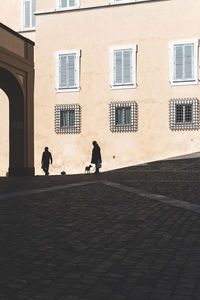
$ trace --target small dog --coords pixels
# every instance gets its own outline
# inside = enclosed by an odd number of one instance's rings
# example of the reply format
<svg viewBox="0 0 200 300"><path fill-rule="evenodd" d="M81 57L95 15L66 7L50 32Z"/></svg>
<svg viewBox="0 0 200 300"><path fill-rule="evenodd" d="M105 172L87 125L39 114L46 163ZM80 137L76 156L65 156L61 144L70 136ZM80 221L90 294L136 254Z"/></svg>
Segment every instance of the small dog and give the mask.
<svg viewBox="0 0 200 300"><path fill-rule="evenodd" d="M62 176L66 175L66 173L67 172L63 171L61 173Z"/></svg>
<svg viewBox="0 0 200 300"><path fill-rule="evenodd" d="M90 165L85 167L85 173L90 173L90 170L92 166L90 163Z"/></svg>

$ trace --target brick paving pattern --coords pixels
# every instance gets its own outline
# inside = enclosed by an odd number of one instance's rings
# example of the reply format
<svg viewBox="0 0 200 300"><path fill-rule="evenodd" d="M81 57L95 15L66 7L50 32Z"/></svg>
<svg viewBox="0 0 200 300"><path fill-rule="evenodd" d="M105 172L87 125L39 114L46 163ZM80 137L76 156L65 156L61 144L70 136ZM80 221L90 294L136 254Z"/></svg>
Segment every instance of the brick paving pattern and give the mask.
<svg viewBox="0 0 200 300"><path fill-rule="evenodd" d="M176 207L170 204L170 199L176 199L200 206L200 163L199 159L155 162L150 164L112 171L98 175L57 176L28 178L0 178L0 185L0 300L144 300L196 300L200 298L200 213L183 207ZM163 203L151 197L153 195L164 195L169 199L169 203ZM136 190L144 191L144 195L139 194ZM117 189L112 183L121 185Z"/></svg>

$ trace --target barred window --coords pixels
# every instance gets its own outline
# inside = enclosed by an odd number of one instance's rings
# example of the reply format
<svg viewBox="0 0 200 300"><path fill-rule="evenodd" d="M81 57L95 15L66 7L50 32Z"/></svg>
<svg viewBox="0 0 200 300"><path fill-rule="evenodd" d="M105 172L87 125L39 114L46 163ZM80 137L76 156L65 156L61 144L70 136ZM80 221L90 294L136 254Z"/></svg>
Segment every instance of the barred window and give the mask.
<svg viewBox="0 0 200 300"><path fill-rule="evenodd" d="M132 125L131 124L131 107L118 107L120 108L116 108L116 126Z"/></svg>
<svg viewBox="0 0 200 300"><path fill-rule="evenodd" d="M198 129L199 125L199 103L198 99L180 99L178 100L171 100L170 103L170 128L173 130L181 130L194 129Z"/></svg>
<svg viewBox="0 0 200 300"><path fill-rule="evenodd" d="M136 102L114 102L110 104L110 129L112 132L137 131L137 106Z"/></svg>
<svg viewBox="0 0 200 300"><path fill-rule="evenodd" d="M74 126L75 124L75 110L61 110L60 113L60 127L65 127Z"/></svg>
<svg viewBox="0 0 200 300"><path fill-rule="evenodd" d="M75 105L56 105L55 110L55 132L58 133L80 133L80 106L77 104L73 104Z"/></svg>

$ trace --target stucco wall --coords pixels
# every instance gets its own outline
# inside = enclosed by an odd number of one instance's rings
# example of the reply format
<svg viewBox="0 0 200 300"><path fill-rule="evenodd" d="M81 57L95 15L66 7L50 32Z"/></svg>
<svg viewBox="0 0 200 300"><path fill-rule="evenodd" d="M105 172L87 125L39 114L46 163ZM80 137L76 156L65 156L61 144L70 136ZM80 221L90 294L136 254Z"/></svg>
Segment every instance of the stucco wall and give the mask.
<svg viewBox="0 0 200 300"><path fill-rule="evenodd" d="M90 162L92 142L95 138L101 147L103 156L103 169L106 170L187 153L198 151L200 146L199 131L184 131L172 132L169 128L169 114L168 103L171 98L199 98L199 85L172 87L169 82L169 41L184 39L196 38L200 37L199 12L200 4L193 0L175 0L111 7L103 9L69 12L58 14L37 16L36 53L35 131L35 144L36 170L40 172L40 159L44 146L48 146L54 155L55 167L52 171L57 172L65 168L70 173L84 172L84 166ZM133 44L138 44L137 63L137 89L111 90L109 86L110 68L109 46L126 45ZM56 93L55 86L55 51L60 50L69 50L81 49L81 69L80 92ZM139 120L137 133L111 133L109 129L109 103L113 101L136 101L138 105ZM81 133L77 135L69 134L59 135L54 132L54 108L56 104L72 104L79 103L82 109ZM56 35L52 34L56 27ZM181 24L188 24L184 28Z"/></svg>
<svg viewBox="0 0 200 300"><path fill-rule="evenodd" d="M2 23L13 29L17 31L21 29L21 1L17 0L9 0L7 1L0 1L1 23Z"/></svg>

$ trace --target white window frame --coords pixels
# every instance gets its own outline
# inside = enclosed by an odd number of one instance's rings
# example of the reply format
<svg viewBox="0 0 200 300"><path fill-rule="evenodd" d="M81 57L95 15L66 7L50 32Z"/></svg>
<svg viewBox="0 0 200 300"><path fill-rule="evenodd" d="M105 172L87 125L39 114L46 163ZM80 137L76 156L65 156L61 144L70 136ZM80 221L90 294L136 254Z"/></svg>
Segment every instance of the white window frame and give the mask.
<svg viewBox="0 0 200 300"><path fill-rule="evenodd" d="M170 83L172 86L185 85L193 85L198 84L198 71L199 63L198 54L199 40L197 39L187 39L189 40L184 40L172 41L169 43L170 55ZM186 44L194 44L194 80L175 80L174 77L174 46L177 45L184 45Z"/></svg>
<svg viewBox="0 0 200 300"><path fill-rule="evenodd" d="M136 88L136 61L137 45L135 44L131 44L133 45L128 45L114 46L110 47L110 88L113 89L129 89ZM133 68L132 71L132 84L128 84L116 85L114 83L114 51L117 50L126 50L128 49L132 49L132 64Z"/></svg>
<svg viewBox="0 0 200 300"><path fill-rule="evenodd" d="M75 5L74 6L70 6L68 5L65 7L61 7L60 4L60 0L56 0L56 10L71 10L76 8L80 8L80 0L75 0ZM69 0L66 1L69 3Z"/></svg>
<svg viewBox="0 0 200 300"><path fill-rule="evenodd" d="M56 54L56 91L57 93L70 92L76 92L80 91L80 59L81 53L80 48L79 50L75 50L57 51ZM71 54L75 54L76 56L76 80L77 86L74 88L65 88L61 89L59 86L59 55L63 55L61 54L67 54L65 55Z"/></svg>
<svg viewBox="0 0 200 300"><path fill-rule="evenodd" d="M170 100L169 106L170 112L170 129L173 130L194 130L199 129L199 100L196 98L185 98L183 99L174 99ZM192 105L192 121L190 122L185 122L183 119L183 122L176 122L176 113L177 105L181 105L184 106L188 105ZM184 110L186 109L183 109L183 116L184 114ZM184 120L184 115L183 118Z"/></svg>
<svg viewBox="0 0 200 300"><path fill-rule="evenodd" d="M31 26L29 27L25 27L24 25L25 17L24 6L24 2L27 0L21 0L21 26L22 30L26 30L28 31L35 30L36 26L32 26L32 16L33 18L32 9L32 0L30 0L30 22Z"/></svg>

